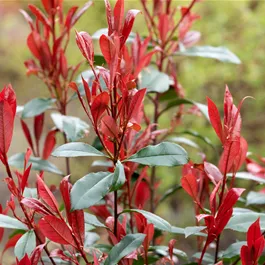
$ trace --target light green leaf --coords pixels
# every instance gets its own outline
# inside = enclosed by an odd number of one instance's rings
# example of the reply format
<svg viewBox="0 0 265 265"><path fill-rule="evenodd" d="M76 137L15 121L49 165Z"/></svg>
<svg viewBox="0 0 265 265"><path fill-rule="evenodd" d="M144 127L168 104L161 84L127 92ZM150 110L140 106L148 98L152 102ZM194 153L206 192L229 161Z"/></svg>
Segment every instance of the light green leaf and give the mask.
<svg viewBox="0 0 265 265"><path fill-rule="evenodd" d="M199 149L200 147L193 141L187 138L183 137L175 137L168 139L173 142L177 142L176 143L188 145L188 146Z"/></svg>
<svg viewBox="0 0 265 265"><path fill-rule="evenodd" d="M29 257L31 254L36 246L36 237L34 231L31 230L24 234L17 242L14 249L15 256L16 256L18 260L20 260L27 254Z"/></svg>
<svg viewBox="0 0 265 265"><path fill-rule="evenodd" d="M208 264L214 264L214 258L211 254L207 253L205 253L202 262L203 260L203 264L207 263ZM198 252L196 253L191 257L195 259L200 259L201 255L201 252Z"/></svg>
<svg viewBox="0 0 265 265"><path fill-rule="evenodd" d="M84 137L88 133L89 125L85 122L80 119L80 118L69 116L62 115L59 113L53 113L52 112L51 117L54 123L58 129L66 134L68 140L72 142Z"/></svg>
<svg viewBox="0 0 265 265"><path fill-rule="evenodd" d="M240 251L242 246L247 244L247 242L245 241L239 241L241 242L237 242L232 244L223 252L222 257L223 258L229 258L229 259L240 255Z"/></svg>
<svg viewBox="0 0 265 265"><path fill-rule="evenodd" d="M229 229L240 232L247 232L251 224L252 224L259 218L260 218L260 222L261 230L264 230L265 228L265 214L261 213L257 213L253 212L252 213L246 212L248 213L243 213L234 215L230 220L225 228L225 229Z"/></svg>
<svg viewBox="0 0 265 265"><path fill-rule="evenodd" d="M150 145L142 149L124 161L129 161L146 165L153 166L178 166L186 164L189 160L187 152L180 146L176 144L168 142L163 142L159 144L154 146Z"/></svg>
<svg viewBox="0 0 265 265"><path fill-rule="evenodd" d="M258 177L248 172L238 172L237 171L236 176L237 179L252 180L257 182L263 184L265 183L265 179ZM229 177L232 177L232 174L228 174Z"/></svg>
<svg viewBox="0 0 265 265"><path fill-rule="evenodd" d="M24 197L27 198L33 198L38 199L38 197L37 188L31 188L25 187L23 194Z"/></svg>
<svg viewBox="0 0 265 265"><path fill-rule="evenodd" d="M148 249L151 251L156 250L154 251L160 255L164 256L168 256L168 246L152 246ZM173 254L185 260L188 260L188 256L184 251L174 248L173 249Z"/></svg>
<svg viewBox="0 0 265 265"><path fill-rule="evenodd" d="M265 195L264 193L251 191L252 192L249 192L246 198L246 205L264 205L265 203Z"/></svg>
<svg viewBox="0 0 265 265"><path fill-rule="evenodd" d="M46 160L42 160L41 158L35 157L30 157L29 162L27 163L32 164L32 169L38 171L44 171L53 173L61 175L63 175L63 172L58 169L55 165ZM10 157L8 161L10 165L17 168L22 169L24 168L24 160L25 154L23 153L19 153Z"/></svg>
<svg viewBox="0 0 265 265"><path fill-rule="evenodd" d="M27 103L24 107L22 113L22 119L32 117L34 117L42 113L51 108L52 104L56 101L55 99L47 98L35 98Z"/></svg>
<svg viewBox="0 0 265 265"><path fill-rule="evenodd" d="M26 230L28 229L27 226L18 220L14 218L10 217L6 215L0 214L0 227L4 228L17 229Z"/></svg>
<svg viewBox="0 0 265 265"><path fill-rule="evenodd" d="M194 226L192 227L188 227L184 228L185 238L186 238L192 235L200 235L205 236L205 233L198 233L200 232L206 228L206 226Z"/></svg>
<svg viewBox="0 0 265 265"><path fill-rule="evenodd" d="M168 75L164 73L159 71L156 69L152 67L147 67L149 68L146 68L140 73L138 77L139 81L139 88L146 88L148 93L149 92L163 93L165 92L169 89L170 85L170 79Z"/></svg>
<svg viewBox="0 0 265 265"><path fill-rule="evenodd" d="M97 233L93 232L86 232L85 235L84 247L86 248L90 247L100 239L99 235Z"/></svg>
<svg viewBox="0 0 265 265"><path fill-rule="evenodd" d="M105 154L99 151L92 146L81 142L75 142L73 143L68 143L60 146L53 151L52 155L56 157L74 157L93 156L106 156Z"/></svg>
<svg viewBox="0 0 265 265"><path fill-rule="evenodd" d="M116 167L114 172L113 183L111 189L111 191L117 190L125 183L126 179L125 175L124 168L120 161L119 160L116 164Z"/></svg>
<svg viewBox="0 0 265 265"><path fill-rule="evenodd" d="M98 220L96 216L86 212L84 213L85 223L96 227L106 227L105 225Z"/></svg>
<svg viewBox="0 0 265 265"><path fill-rule="evenodd" d="M154 214L150 212L144 210L132 209L127 209L123 211L123 213L130 212L136 212L141 214L147 219L148 223L152 223L155 227L156 228L160 230L170 232L172 231L172 227L168 222L157 215Z"/></svg>
<svg viewBox="0 0 265 265"><path fill-rule="evenodd" d="M122 238L122 240L112 248L107 258L104 263L104 265L114 265L118 263L121 259L131 253L135 250L140 247L146 235L145 234L141 234L137 233L135 234L129 234Z"/></svg>
<svg viewBox="0 0 265 265"><path fill-rule="evenodd" d="M109 172L100 172L96 173L91 173L78 180L73 186L71 193L71 200L72 210L84 209L96 204L98 202L108 193L109 193L112 185L113 181L114 174Z"/></svg>
<svg viewBox="0 0 265 265"><path fill-rule="evenodd" d="M225 47L202 46L201 46L195 46L190 48L181 50L181 51L175 53L175 55L186 56L192 56L197 57L210 58L218 60L222 62L226 62L230 63L239 64L241 63L240 59L233 53L228 49Z"/></svg>

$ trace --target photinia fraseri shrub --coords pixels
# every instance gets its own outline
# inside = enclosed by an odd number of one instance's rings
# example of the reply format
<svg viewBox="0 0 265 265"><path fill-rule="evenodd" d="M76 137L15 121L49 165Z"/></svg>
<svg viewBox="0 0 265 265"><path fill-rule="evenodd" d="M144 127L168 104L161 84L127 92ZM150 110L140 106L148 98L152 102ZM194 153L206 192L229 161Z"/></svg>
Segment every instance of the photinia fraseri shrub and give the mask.
<svg viewBox="0 0 265 265"><path fill-rule="evenodd" d="M102 264L106 265L169 264L257 264L262 261L264 239L262 231L265 227L265 215L250 206L265 203L264 193L251 191L246 195L245 187L240 187L239 179L246 179L253 184L265 184L262 167L247 156L248 146L241 133L242 121L240 113L243 99L237 107L227 86L225 90L223 120L214 102L207 97L207 106L185 97L176 72L177 56L202 56L236 64L241 62L236 56L225 48L205 46L194 46L200 38L200 32L190 31L192 24L200 17L191 11L198 1L194 0L186 7L176 8L173 1L152 1L152 10L147 5L147 1L142 0L142 14L146 20L149 36L145 38L132 32L134 21L141 12L133 9L125 13L124 0L117 0L114 7L106 0L105 5L108 29L102 29L91 35L83 31L76 31L76 44L90 68L74 81L80 65L69 66L65 55L72 28L91 3L87 3L79 12L74 5L65 15L63 11L63 1L42 0L42 10L33 5L29 5L34 21L25 11L21 11L29 24L31 31L27 39L27 44L34 58L25 63L29 75L36 75L50 91L50 98L35 98L22 108L17 107L17 100L11 85L5 86L0 94L0 159L6 170L5 184L10 192L6 207L0 207L0 238L2 239L5 228L14 230L4 247L1 257L3 263L8 249L13 248L15 256L14 263L22 265L53 264ZM200 112L207 117L223 148L218 164L207 160L208 154L201 155L201 161L192 161L184 148L176 143L188 144L196 148L197 144L184 137L171 137L177 130L183 114L190 113L197 116ZM194 218L186 228L176 227L155 213L158 206L168 197L185 190L194 203ZM89 172L72 184L70 175L80 173L71 171L69 160L74 157L98 157L94 164L100 165L103 171ZM182 167L182 178L178 181L179 185L173 187L164 194L160 194L158 180L167 176L158 176L156 168L161 166L168 167ZM20 119L23 131L29 146L26 152L7 157L12 138L16 113ZM247 233L247 241L236 241L237 234L233 237L234 243L221 249L224 231L229 230ZM66 116L68 103L76 100L82 107L87 117L86 122L75 116ZM179 107L172 120L170 128L160 128L159 120L172 107ZM41 147L41 141L45 120L45 114L50 110L55 127L50 129ZM47 185L45 172L64 175L58 187ZM67 158L65 174L48 160L50 156ZM88 134L89 123L97 138L92 145L76 141ZM191 253L185 253L184 237L193 236L196 246ZM56 135L63 132L65 144L56 147ZM149 118L146 109L149 100L154 107L153 115ZM238 172L246 160L249 173ZM34 118L32 131L28 126L26 118ZM194 136L209 142L205 136L188 131ZM100 49L99 55L94 48L96 39ZM184 104L193 105L189 110L185 111ZM34 179L33 183L28 182L31 174Z"/></svg>

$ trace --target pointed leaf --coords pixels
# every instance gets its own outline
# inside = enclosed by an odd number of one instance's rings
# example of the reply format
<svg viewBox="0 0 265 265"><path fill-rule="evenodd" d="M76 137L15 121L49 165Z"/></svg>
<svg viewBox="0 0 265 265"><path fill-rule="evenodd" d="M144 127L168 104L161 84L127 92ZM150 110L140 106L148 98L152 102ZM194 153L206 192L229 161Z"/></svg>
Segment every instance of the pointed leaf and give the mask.
<svg viewBox="0 0 265 265"><path fill-rule="evenodd" d="M10 217L6 215L0 214L0 227L7 228L16 229L27 230L27 226L18 220L14 218Z"/></svg>

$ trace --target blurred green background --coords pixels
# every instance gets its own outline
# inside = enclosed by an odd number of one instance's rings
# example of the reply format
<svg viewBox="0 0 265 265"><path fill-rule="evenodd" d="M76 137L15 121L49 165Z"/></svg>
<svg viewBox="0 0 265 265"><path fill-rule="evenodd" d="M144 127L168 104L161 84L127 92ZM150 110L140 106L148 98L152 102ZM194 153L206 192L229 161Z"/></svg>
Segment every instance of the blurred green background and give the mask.
<svg viewBox="0 0 265 265"><path fill-rule="evenodd" d="M195 23L192 29L200 31L202 35L199 45L226 46L242 60L242 65L236 65L218 62L210 59L178 57L178 78L184 88L187 98L202 103L206 103L206 96L211 97L221 109L225 84L228 85L237 104L245 96L252 96L256 100L247 100L242 109L243 126L242 133L249 143L249 151L257 153L261 155L265 154L265 143L264 139L265 125L265 115L264 111L265 101L265 76L264 72L265 66L265 1L248 0L244 1L226 1L222 0L210 1L205 0L197 4L193 11L201 15L201 19ZM27 77L23 62L31 56L26 45L26 39L30 29L18 9L27 9L27 3L33 3L39 5L39 1L25 0L21 1L7 0L0 1L0 87L11 82L17 94L18 104L22 105L34 97L49 96L46 88L36 77ZM183 192L167 201L165 209L157 209L166 219L179 226L193 225L190 208L192 204L190 200L182 204ZM102 27L106 27L104 0L95 0L93 5L83 16L75 27L78 31L86 31L91 34ZM217 145L219 144L213 131L203 117L198 119L188 115L183 118L183 128L194 129L208 137ZM17 152L22 152L26 149L27 145L23 137L19 122L17 120L14 136L14 140L11 147L10 154ZM81 177L90 170L90 162L86 159L79 159L71 162L74 177ZM179 183L179 175L173 170L158 169L163 178L161 189L164 190L173 183ZM68 61L74 64L80 61L81 55L72 36L68 52ZM69 106L69 115L84 117L80 104L76 101ZM136 20L134 31L138 31L142 35L146 35L143 16L139 15ZM0 187L1 192L0 201L4 205L8 194L4 182ZM138 0L125 0L127 9L132 8L141 8ZM64 7L68 8L72 5L82 6L86 1L67 0ZM167 113L161 121L161 128L168 125L171 115ZM191 153L191 157L199 162L197 153L187 148ZM46 129L50 129L53 125L47 115ZM174 1L175 6L186 4L190 1ZM211 149L204 147L204 151L214 160L214 156L210 154ZM59 182L59 177L52 175L51 183ZM1 180L6 176L1 165ZM64 161L59 159L61 163L60 167L64 169ZM93 137L89 137L87 141L91 142Z"/></svg>

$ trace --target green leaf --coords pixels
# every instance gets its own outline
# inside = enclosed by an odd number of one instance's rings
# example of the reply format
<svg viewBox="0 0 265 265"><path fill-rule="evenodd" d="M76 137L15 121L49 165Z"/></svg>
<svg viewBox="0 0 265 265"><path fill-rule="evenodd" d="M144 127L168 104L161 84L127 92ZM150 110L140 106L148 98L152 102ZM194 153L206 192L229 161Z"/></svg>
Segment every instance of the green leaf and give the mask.
<svg viewBox="0 0 265 265"><path fill-rule="evenodd" d="M4 228L17 229L26 230L28 229L27 226L18 220L14 218L10 217L6 215L0 214L0 227Z"/></svg>
<svg viewBox="0 0 265 265"><path fill-rule="evenodd" d="M171 229L171 233L176 234L178 234L185 235L185 231L184 228L176 227L177 226L172 226Z"/></svg>
<svg viewBox="0 0 265 265"><path fill-rule="evenodd" d="M38 197L37 188L31 188L25 187L23 194L24 197L27 198L33 198L38 199Z"/></svg>
<svg viewBox="0 0 265 265"><path fill-rule="evenodd" d="M88 132L89 126L86 122L82 121L80 118L69 116L62 115L59 113L53 113L52 112L51 117L54 123L58 129L66 134L68 140L72 142L84 137Z"/></svg>
<svg viewBox="0 0 265 265"><path fill-rule="evenodd" d="M121 241L112 248L107 258L104 263L104 265L112 265L116 264L124 257L131 253L135 250L140 247L145 237L145 234L141 234L138 233L134 234L129 234L124 237L123 238Z"/></svg>
<svg viewBox="0 0 265 265"><path fill-rule="evenodd" d="M160 255L164 256L168 256L168 246L152 246L148 249L151 251L156 250L154 251ZM173 254L185 260L188 260L188 256L184 251L174 248L173 249Z"/></svg>
<svg viewBox="0 0 265 265"><path fill-rule="evenodd" d="M204 136L203 136L197 132L192 130L186 130L179 133L183 134L187 134L197 138L203 141L203 142L207 144L213 148L214 148L214 146L209 138L208 138Z"/></svg>
<svg viewBox="0 0 265 265"><path fill-rule="evenodd" d="M201 231L205 229L207 227L205 226L195 226L191 227L188 227L184 228L185 238L186 238L192 235L200 235L205 236L205 233L198 233Z"/></svg>
<svg viewBox="0 0 265 265"><path fill-rule="evenodd" d="M91 173L78 180L73 186L71 193L71 200L72 210L84 209L96 204L98 202L108 193L109 193L112 185L113 181L114 174L109 172L100 172L96 173Z"/></svg>
<svg viewBox="0 0 265 265"><path fill-rule="evenodd" d="M157 215L154 214L150 212L144 210L132 209L127 209L123 211L123 213L130 212L136 212L141 214L146 218L148 222L153 224L155 227L156 228L160 230L170 232L172 231L172 227L168 222Z"/></svg>
<svg viewBox="0 0 265 265"><path fill-rule="evenodd" d="M27 103L24 107L22 113L22 119L32 117L34 117L42 113L51 108L52 104L56 101L55 99L47 98L35 98Z"/></svg>
<svg viewBox="0 0 265 265"><path fill-rule="evenodd" d="M98 220L96 216L86 212L84 214L85 223L96 227L103 227L105 228L106 226Z"/></svg>
<svg viewBox="0 0 265 265"><path fill-rule="evenodd" d="M27 254L30 256L36 246L36 239L34 231L31 230L24 234L17 242L14 249L15 256L20 260Z"/></svg>
<svg viewBox="0 0 265 265"><path fill-rule="evenodd" d="M222 257L223 258L227 258L229 259L240 255L240 251L242 246L247 244L247 242L245 241L239 241L241 242L237 242L232 244L223 252Z"/></svg>
<svg viewBox="0 0 265 265"><path fill-rule="evenodd" d="M255 176L252 174L248 172L238 172L237 171L236 176L237 179L252 180L257 182L263 184L265 183L265 179ZM229 177L232 177L232 174L228 174Z"/></svg>
<svg viewBox="0 0 265 265"><path fill-rule="evenodd" d="M86 248L90 247L100 239L99 235L97 233L93 232L86 232L85 235L84 247Z"/></svg>
<svg viewBox="0 0 265 265"><path fill-rule="evenodd" d="M139 88L146 88L148 93L149 92L163 93L166 92L168 89L169 91L170 83L170 79L168 75L164 73L159 71L156 69L152 67L147 67L149 68L145 68L140 74L138 78L139 78L139 85L138 83Z"/></svg>
<svg viewBox="0 0 265 265"><path fill-rule="evenodd" d="M264 193L251 191L252 192L249 192L246 198L246 205L264 205L265 203L265 195Z"/></svg>
<svg viewBox="0 0 265 265"><path fill-rule="evenodd" d="M225 228L240 232L247 232L251 224L255 222L258 218L260 218L260 222L261 230L264 230L265 228L265 214L261 213L249 212L245 213L243 213L234 215L230 220Z"/></svg>
<svg viewBox="0 0 265 265"><path fill-rule="evenodd" d="M150 145L142 149L124 161L129 161L146 165L153 166L178 166L186 164L189 160L187 152L180 146L176 144L168 142L163 142L159 144L154 146Z"/></svg>
<svg viewBox="0 0 265 265"><path fill-rule="evenodd" d="M116 167L114 173L113 181L111 189L111 191L117 190L125 183L126 179L125 175L124 168L120 161L119 160L116 164Z"/></svg>
<svg viewBox="0 0 265 265"><path fill-rule="evenodd" d="M168 139L173 142L177 142L176 143L188 145L188 146L199 149L200 147L193 141L187 138L183 137L175 137Z"/></svg>
<svg viewBox="0 0 265 265"><path fill-rule="evenodd" d="M166 106L163 110L162 112L164 112L174 107L184 104L193 105L197 107L200 111L206 118L209 122L208 107L208 106L204 104L193 101L188 99L181 98L177 98L168 102Z"/></svg>
<svg viewBox="0 0 265 265"><path fill-rule="evenodd" d="M104 56L103 56L99 54L95 54L94 57L94 64L97 65L101 66L105 64L106 64L106 60L105 60Z"/></svg>
<svg viewBox="0 0 265 265"><path fill-rule="evenodd" d="M102 36L101 35L105 34L104 35L108 36L108 28L102 28L98 30L92 35L92 39L96 40L100 40L98 39ZM126 43L130 43L133 42L136 36L136 34L132 32L131 32L126 42Z"/></svg>
<svg viewBox="0 0 265 265"><path fill-rule="evenodd" d="M38 171L44 171L53 173L61 175L63 175L63 172L58 169L55 165L46 160L42 160L41 158L35 157L30 157L29 162L27 163L32 164L32 169ZM10 157L8 161L10 165L17 168L22 169L24 168L24 161L25 153L19 153Z"/></svg>
<svg viewBox="0 0 265 265"><path fill-rule="evenodd" d="M106 156L105 154L99 151L92 146L81 142L75 142L73 143L68 143L60 146L53 151L52 155L56 157L74 157L93 156Z"/></svg>
<svg viewBox="0 0 265 265"><path fill-rule="evenodd" d="M221 47L203 46L196 46L189 48L175 53L175 55L186 56L193 56L197 57L210 58L218 60L222 62L226 62L230 63L239 64L241 63L240 59L233 53L228 49L225 47Z"/></svg>
<svg viewBox="0 0 265 265"><path fill-rule="evenodd" d="M210 264L214 264L215 262L214 263L214 258L211 254L207 253L206 252L203 258L203 264L205 263ZM195 259L200 259L201 255L201 252L198 252L196 253L191 257Z"/></svg>

